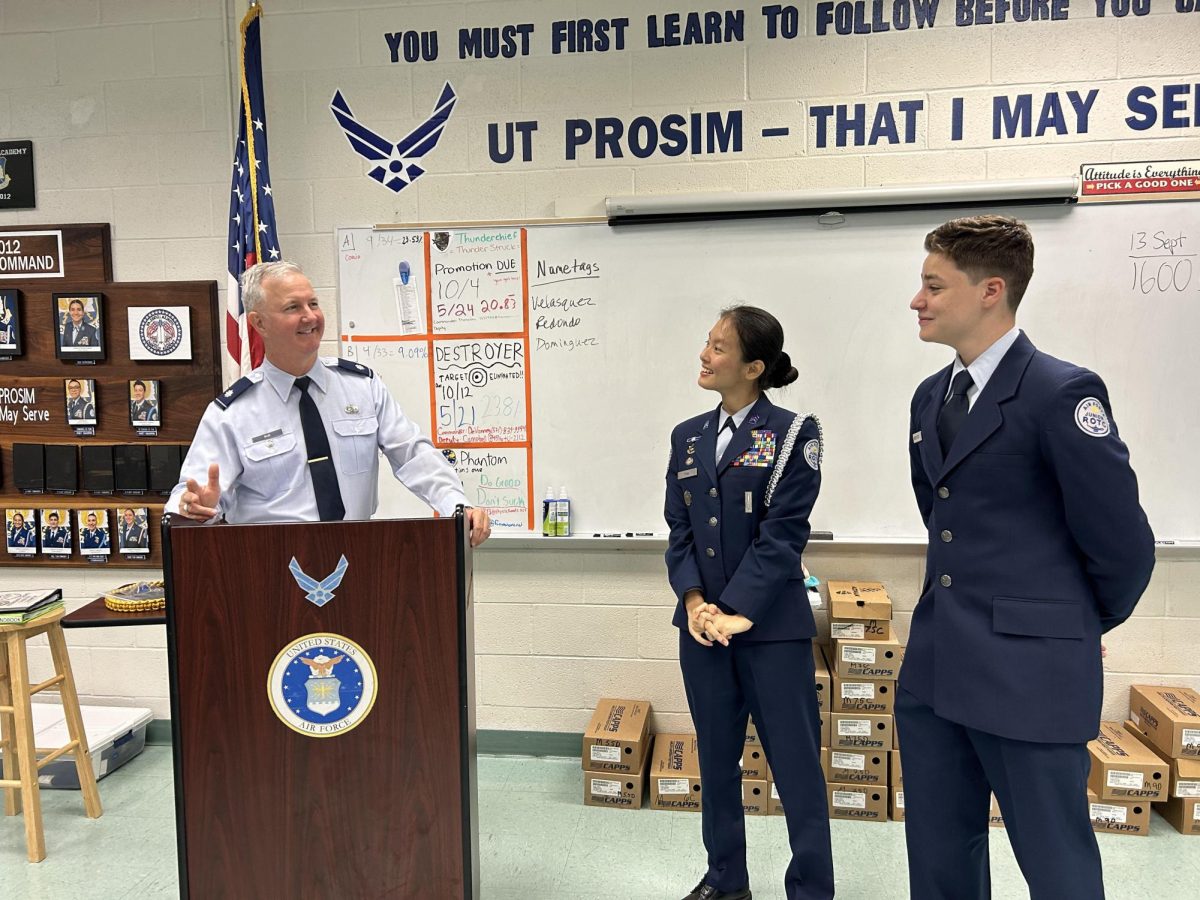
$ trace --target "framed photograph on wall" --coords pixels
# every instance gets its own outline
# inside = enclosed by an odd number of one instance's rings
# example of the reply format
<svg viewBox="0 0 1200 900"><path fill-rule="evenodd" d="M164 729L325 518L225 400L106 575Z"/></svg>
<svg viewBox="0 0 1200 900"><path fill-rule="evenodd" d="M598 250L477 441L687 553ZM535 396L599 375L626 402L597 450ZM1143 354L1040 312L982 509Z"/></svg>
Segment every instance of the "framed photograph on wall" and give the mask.
<svg viewBox="0 0 1200 900"><path fill-rule="evenodd" d="M78 509L78 538L80 553L84 556L107 556L111 554L109 515L106 508Z"/></svg>
<svg viewBox="0 0 1200 900"><path fill-rule="evenodd" d="M149 554L149 515L147 507L123 507L118 510L118 546L120 554Z"/></svg>
<svg viewBox="0 0 1200 900"><path fill-rule="evenodd" d="M8 553L15 555L34 555L37 551L37 527L34 509L28 508L11 508L5 510L6 541Z"/></svg>
<svg viewBox="0 0 1200 900"><path fill-rule="evenodd" d="M95 380L91 379L68 378L64 380L66 411L68 424L74 426L93 426L97 424Z"/></svg>
<svg viewBox="0 0 1200 900"><path fill-rule="evenodd" d="M145 379L129 380L129 396L130 424L136 428L161 426L161 407L160 396L161 388L159 380Z"/></svg>
<svg viewBox="0 0 1200 900"><path fill-rule="evenodd" d="M98 293L84 294L55 293L52 299L52 311L54 318L57 338L56 343L56 355L62 359L91 360L105 360L104 332L103 295Z"/></svg>
<svg viewBox="0 0 1200 900"><path fill-rule="evenodd" d="M2 289L0 293L0 358L10 358L22 355L20 309L19 301L21 293L14 289Z"/></svg>
<svg viewBox="0 0 1200 900"><path fill-rule="evenodd" d="M41 534L41 550L43 554L53 556L70 556L73 546L73 534L70 510L65 508L44 508L40 510Z"/></svg>

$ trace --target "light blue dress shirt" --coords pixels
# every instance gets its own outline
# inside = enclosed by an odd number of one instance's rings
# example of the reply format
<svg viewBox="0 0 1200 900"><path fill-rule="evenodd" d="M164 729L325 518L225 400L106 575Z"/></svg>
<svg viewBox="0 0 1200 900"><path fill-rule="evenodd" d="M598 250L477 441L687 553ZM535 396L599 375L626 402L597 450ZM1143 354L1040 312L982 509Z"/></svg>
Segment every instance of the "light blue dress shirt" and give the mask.
<svg viewBox="0 0 1200 900"><path fill-rule="evenodd" d="M189 477L204 485L210 463L219 464L221 492L218 517L234 524L320 520L308 467L295 378L267 361L246 376L253 384L228 402L228 409L214 401L205 412L164 511L176 514ZM377 374L361 375L339 368L337 358L320 358L307 373L313 382L309 392L321 414L328 438L348 521L369 519L378 506L377 484L380 452L387 458L397 479L440 514L451 515L458 504L468 504L458 474L445 457L401 410Z"/></svg>

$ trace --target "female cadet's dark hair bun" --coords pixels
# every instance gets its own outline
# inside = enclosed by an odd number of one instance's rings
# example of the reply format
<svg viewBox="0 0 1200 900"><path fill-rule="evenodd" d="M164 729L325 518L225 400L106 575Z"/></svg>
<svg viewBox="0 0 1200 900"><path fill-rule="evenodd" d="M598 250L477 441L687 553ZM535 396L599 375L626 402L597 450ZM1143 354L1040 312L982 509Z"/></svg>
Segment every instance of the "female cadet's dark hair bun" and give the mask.
<svg viewBox="0 0 1200 900"><path fill-rule="evenodd" d="M778 359L769 373L765 373L761 380L764 387L775 388L783 387L796 381L799 376L798 370L792 365L790 357L786 351L781 351Z"/></svg>
<svg viewBox="0 0 1200 900"><path fill-rule="evenodd" d="M788 385L797 380L800 374L792 365L789 355L782 350L784 338L782 327L775 317L761 308L745 305L735 305L722 310L722 317L729 319L737 333L743 360L749 362L761 359L765 368L758 380L758 387L764 390Z"/></svg>

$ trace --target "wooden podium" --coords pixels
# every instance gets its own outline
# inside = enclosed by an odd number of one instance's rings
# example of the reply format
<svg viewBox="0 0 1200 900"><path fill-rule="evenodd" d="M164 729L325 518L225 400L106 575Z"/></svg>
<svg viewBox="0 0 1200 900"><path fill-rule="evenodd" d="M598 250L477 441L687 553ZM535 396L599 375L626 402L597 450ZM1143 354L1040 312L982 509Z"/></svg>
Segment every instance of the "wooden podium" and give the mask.
<svg viewBox="0 0 1200 900"><path fill-rule="evenodd" d="M182 898L297 896L479 898L471 560L467 529L461 512L452 518L335 523L201 526L169 516L163 527L180 885Z"/></svg>

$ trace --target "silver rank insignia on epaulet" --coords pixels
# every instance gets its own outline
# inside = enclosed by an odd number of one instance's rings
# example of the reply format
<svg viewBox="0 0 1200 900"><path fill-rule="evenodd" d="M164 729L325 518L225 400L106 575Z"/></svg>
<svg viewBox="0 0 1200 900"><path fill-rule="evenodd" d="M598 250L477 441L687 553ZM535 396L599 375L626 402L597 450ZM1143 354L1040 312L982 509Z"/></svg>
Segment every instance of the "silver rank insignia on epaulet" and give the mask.
<svg viewBox="0 0 1200 900"><path fill-rule="evenodd" d="M814 414L807 413L796 415L789 427L780 449L774 468L764 494L763 504L765 508L770 506L777 485L784 472L805 421L810 419L816 424L818 431L818 438L807 442L802 450L806 463L813 469L819 471L823 456L823 430L819 420Z"/></svg>
<svg viewBox="0 0 1200 900"><path fill-rule="evenodd" d="M357 362L343 358L337 358L336 360L330 361L325 361L326 366L335 367L351 374L366 377L372 377L373 373L369 367Z"/></svg>
<svg viewBox="0 0 1200 900"><path fill-rule="evenodd" d="M263 375L261 371L255 371L244 376L215 398L214 402L222 409L227 409L244 393L252 386L262 381Z"/></svg>

